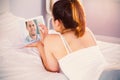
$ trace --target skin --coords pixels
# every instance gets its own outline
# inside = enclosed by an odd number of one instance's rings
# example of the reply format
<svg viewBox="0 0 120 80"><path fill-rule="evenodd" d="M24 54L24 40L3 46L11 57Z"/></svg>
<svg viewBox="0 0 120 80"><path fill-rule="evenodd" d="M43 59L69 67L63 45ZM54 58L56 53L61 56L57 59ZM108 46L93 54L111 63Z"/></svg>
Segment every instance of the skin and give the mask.
<svg viewBox="0 0 120 80"><path fill-rule="evenodd" d="M59 66L58 61L62 58L66 56L67 54L66 50L60 37L58 34L47 34L48 32L47 28L45 27L47 26L41 25L42 30L40 30L41 35L42 33L42 39L43 37L42 41L39 41L28 45L25 47L34 47L38 48L38 50L41 56L44 66L46 69L46 70L54 72L59 72L60 68L59 70ZM54 20L54 18L52 22L54 30L61 33L68 43L73 52L78 50L94 46L96 46L96 43L90 31L88 30L86 30L84 35L81 37L77 38L74 31L70 29L65 29L65 28L60 20Z"/></svg>
<svg viewBox="0 0 120 80"><path fill-rule="evenodd" d="M26 27L28 31L31 38L35 40L36 38L36 26L34 22L35 21L28 21Z"/></svg>

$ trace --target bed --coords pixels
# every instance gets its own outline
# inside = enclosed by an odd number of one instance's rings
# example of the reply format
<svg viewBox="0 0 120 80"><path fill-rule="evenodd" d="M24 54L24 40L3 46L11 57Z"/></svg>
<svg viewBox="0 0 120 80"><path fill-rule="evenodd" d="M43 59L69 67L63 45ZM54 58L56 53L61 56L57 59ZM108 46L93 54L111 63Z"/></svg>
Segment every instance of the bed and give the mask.
<svg viewBox="0 0 120 80"><path fill-rule="evenodd" d="M44 68L42 64L41 60L36 49L34 48L29 48L25 49L27 48L22 49L12 48L8 48L7 51L4 47L5 50L2 50L2 53L0 55L0 80L67 80L67 79L63 74L57 73L47 72ZM120 60L119 62L120 56L120 46L119 44L115 44L101 41L97 41L97 42L100 47L101 51L102 51L104 56L105 56L107 61L113 65L116 65L117 64L116 68L113 69L117 70L120 69ZM109 53L114 52L111 54ZM104 75L106 75L105 73ZM115 55L112 55L113 54Z"/></svg>
<svg viewBox="0 0 120 80"><path fill-rule="evenodd" d="M99 45L101 50L103 54L106 59L106 60L110 65L106 68L105 72L104 70L99 80L120 80L120 38L112 37L105 36L101 35L97 35L95 36L97 40L97 44Z"/></svg>
<svg viewBox="0 0 120 80"><path fill-rule="evenodd" d="M24 45L25 34L26 34L24 29L25 27L20 23L24 22L25 19L23 18L17 17L12 14L13 13L8 12L4 12L3 15L1 12L0 19L0 38L0 57L0 80L67 80L67 79L64 74L58 73L54 73L46 71L43 66L40 58L36 49L32 48L19 48Z"/></svg>
<svg viewBox="0 0 120 80"><path fill-rule="evenodd" d="M17 47L24 44L22 42L23 40L23 30L20 28L23 27L18 25L20 20L23 20L20 18L16 17L9 13L5 13L7 14L2 15L2 17L0 17L1 21L0 26L1 24L0 30L0 34L1 38L0 43L0 80L68 80L66 76L64 74L58 73L54 73L46 71L43 66L37 50L35 49L37 48L21 48ZM103 37L96 37L97 39L97 43L100 47L101 50L107 61L111 64L112 68L109 70L119 70L120 68L120 46L119 42L117 43L107 42L103 40L99 39ZM120 39L115 39L119 41ZM102 78L101 80L103 80Z"/></svg>

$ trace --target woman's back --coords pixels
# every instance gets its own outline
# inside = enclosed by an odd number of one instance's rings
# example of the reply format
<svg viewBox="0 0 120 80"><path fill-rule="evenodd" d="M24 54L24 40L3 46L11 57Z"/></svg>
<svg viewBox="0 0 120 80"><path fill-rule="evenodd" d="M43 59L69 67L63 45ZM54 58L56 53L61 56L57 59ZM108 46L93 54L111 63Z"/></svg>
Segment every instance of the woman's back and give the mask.
<svg viewBox="0 0 120 80"><path fill-rule="evenodd" d="M54 39L51 37L52 41L53 40L50 44L53 44L53 48L50 50L53 50L53 53L54 55L58 60L60 67L61 71L71 80L98 80L99 77L101 72L102 72L106 63L103 56L102 55L97 45L96 46L96 42L90 30L87 29L83 37L77 38L74 34L74 32L69 32L65 34L61 35L62 34L57 35L53 35ZM57 47L58 46L60 47Z"/></svg>
<svg viewBox="0 0 120 80"><path fill-rule="evenodd" d="M97 46L95 40L90 31L86 27L86 20L83 8L81 4L80 4L78 0L59 0L55 3L54 4L52 10L53 20L52 18L53 27L55 30L56 31L60 33L61 34L55 34L47 35L47 30L43 25L43 32L42 30L40 31L43 37L44 43L40 42L36 45L39 50L42 60L44 65L47 70L55 72L59 72L60 69L58 68L60 67L70 80L95 80L99 77L95 78L92 77L97 76L98 76L97 73L102 71L100 67L105 63L104 59L101 54L98 47ZM94 70L95 72L92 71ZM69 56L70 55L72 56ZM68 73L70 74L67 74Z"/></svg>
<svg viewBox="0 0 120 80"><path fill-rule="evenodd" d="M72 52L76 51L80 49L86 48L91 46L95 46L96 44L94 37L92 35L91 31L87 29L83 37L77 38L74 34L74 32L69 32L65 34L62 35L63 37L70 47L72 51ZM48 36L50 37L48 41L51 41L47 44L51 46L52 45L55 47L51 47L51 49L53 53L58 60L62 58L63 56L67 55L67 52L64 45L63 46L63 41L61 40L61 36L57 34L56 36L56 34ZM58 46L60 47L57 47Z"/></svg>
<svg viewBox="0 0 120 80"><path fill-rule="evenodd" d="M59 64L61 71L62 72L71 80L98 80L101 73L103 71L106 64L105 60L104 59L104 58L99 50L98 46L91 46L93 47L86 48L73 52L72 53L67 55L59 60Z"/></svg>

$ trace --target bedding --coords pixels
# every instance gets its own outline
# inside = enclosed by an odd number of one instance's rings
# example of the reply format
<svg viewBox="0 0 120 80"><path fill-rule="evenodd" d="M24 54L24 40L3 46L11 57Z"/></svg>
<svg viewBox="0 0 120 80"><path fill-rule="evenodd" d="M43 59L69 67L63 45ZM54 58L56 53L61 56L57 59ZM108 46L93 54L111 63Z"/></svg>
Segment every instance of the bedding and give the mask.
<svg viewBox="0 0 120 80"><path fill-rule="evenodd" d="M108 67L106 67L107 70L112 69L110 70L114 69L112 70L116 69L120 69L120 44L107 42L101 41L97 41L97 43L99 46L103 54L103 55L108 63L109 63Z"/></svg>
<svg viewBox="0 0 120 80"><path fill-rule="evenodd" d="M1 20L0 25L0 38L1 36L0 43L0 80L68 80L65 75L64 75L61 73L55 73L49 72L45 70L42 64L42 62L36 49L37 48L20 48L19 49L20 45L24 45L23 41L24 37L24 31L21 24L21 27L18 22L22 19L17 17L16 17L9 13L6 13L1 16L0 17ZM99 45L102 52L106 59L110 64L112 68L110 68L111 70L114 69L120 69L120 44L116 44L102 41L97 41L98 46Z"/></svg>
<svg viewBox="0 0 120 80"><path fill-rule="evenodd" d="M103 71L103 73L101 75L99 80L120 80L120 46L119 41L120 43L119 39L112 38L114 39L111 40L113 41L109 40L110 42L108 42L109 41L107 40L111 38L109 38L105 37L107 38L104 37L104 39L102 36L98 38L103 38L101 39L108 41L106 42L101 41L97 41L98 45L99 45L101 50L103 54L106 59L106 60L109 64L105 71ZM116 43L113 43L114 42Z"/></svg>
<svg viewBox="0 0 120 80"><path fill-rule="evenodd" d="M47 72L44 68L42 64L42 62L36 49L37 48L11 48L5 47L1 49L0 50L0 80L22 80L20 79L25 80L67 80L67 79L63 74L59 73L57 73ZM115 65L117 66L113 68L115 69L120 69L120 54L119 56L120 52L120 46L119 44L115 44L101 41L97 41L97 43L100 47L100 48L103 53L103 54L108 62L113 66Z"/></svg>
<svg viewBox="0 0 120 80"><path fill-rule="evenodd" d="M10 48L10 49L7 48L3 48L6 50L2 51L2 53L0 55L0 80L67 80L67 79L63 74L57 73L47 72L44 68L42 64L42 62L38 54L37 53L36 49L29 48L25 49L27 48L21 49L17 49L13 48L15 49Z"/></svg>
<svg viewBox="0 0 120 80"><path fill-rule="evenodd" d="M5 12L4 14L0 14L0 80L68 80L63 74L59 73L55 73L49 72L45 70L42 64L42 62L38 54L38 53L35 48L21 48L21 46L25 45L24 42L24 40L26 36L25 28L24 25L22 25L25 19L23 18L17 17L12 14L9 12Z"/></svg>

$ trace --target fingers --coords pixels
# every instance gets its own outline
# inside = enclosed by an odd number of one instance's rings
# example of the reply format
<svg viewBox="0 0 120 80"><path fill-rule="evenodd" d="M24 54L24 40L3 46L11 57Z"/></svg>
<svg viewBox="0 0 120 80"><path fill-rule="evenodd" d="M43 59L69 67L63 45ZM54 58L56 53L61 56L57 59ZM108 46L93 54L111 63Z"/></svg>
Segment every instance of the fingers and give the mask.
<svg viewBox="0 0 120 80"><path fill-rule="evenodd" d="M41 24L40 23L40 27L45 30L48 28L44 25L42 24Z"/></svg>
<svg viewBox="0 0 120 80"><path fill-rule="evenodd" d="M47 33L48 33L48 30L46 26L42 24L39 25L39 26L42 32Z"/></svg>
<svg viewBox="0 0 120 80"><path fill-rule="evenodd" d="M44 38L48 35L48 30L46 26L42 24L40 24L39 26L40 28L40 32L39 30L40 33L41 39L43 42Z"/></svg>
<svg viewBox="0 0 120 80"><path fill-rule="evenodd" d="M36 47L37 46L37 42L33 42L35 43L31 43L24 46L26 47Z"/></svg>
<svg viewBox="0 0 120 80"><path fill-rule="evenodd" d="M44 33L40 30L41 41L43 41L44 37Z"/></svg>

